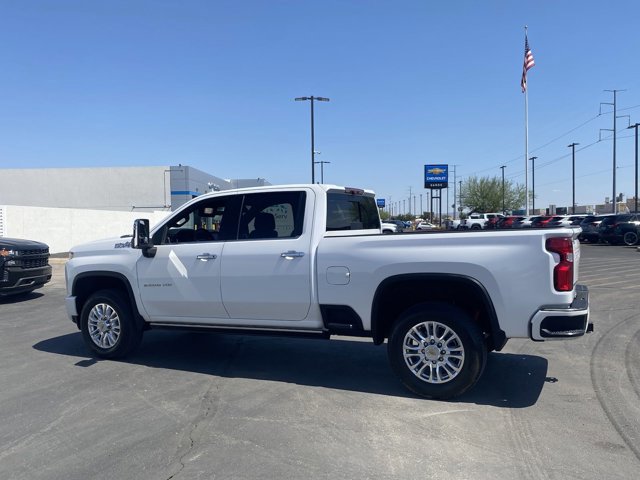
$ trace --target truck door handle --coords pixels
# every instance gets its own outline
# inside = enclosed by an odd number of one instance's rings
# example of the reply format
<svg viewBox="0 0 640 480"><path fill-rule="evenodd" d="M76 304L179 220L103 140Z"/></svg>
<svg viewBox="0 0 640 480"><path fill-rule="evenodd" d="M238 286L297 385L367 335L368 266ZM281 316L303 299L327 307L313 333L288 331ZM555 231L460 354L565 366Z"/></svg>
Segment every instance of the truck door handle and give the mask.
<svg viewBox="0 0 640 480"><path fill-rule="evenodd" d="M283 258L290 260L294 258L299 258L304 256L304 252L300 252L289 250L291 251L284 252L279 255Z"/></svg>
<svg viewBox="0 0 640 480"><path fill-rule="evenodd" d="M204 253L202 254L197 256L196 258L201 261L205 262L209 260L215 260L217 257L218 256L214 254L214 255L208 253Z"/></svg>

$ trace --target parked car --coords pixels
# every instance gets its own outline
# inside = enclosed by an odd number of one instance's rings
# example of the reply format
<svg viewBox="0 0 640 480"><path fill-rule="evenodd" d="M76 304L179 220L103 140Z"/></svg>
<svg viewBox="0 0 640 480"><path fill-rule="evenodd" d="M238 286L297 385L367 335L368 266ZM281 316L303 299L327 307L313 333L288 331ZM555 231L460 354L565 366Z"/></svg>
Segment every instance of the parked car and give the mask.
<svg viewBox="0 0 640 480"><path fill-rule="evenodd" d="M577 215L573 215L569 217L570 225L571 226L579 226L584 218L585 218L589 215L584 214L581 214Z"/></svg>
<svg viewBox="0 0 640 480"><path fill-rule="evenodd" d="M640 225L640 216L637 214L618 214L609 216L603 219L599 226L599 231L600 239L611 244L620 244L623 240L624 234L632 229L631 225L635 226Z"/></svg>
<svg viewBox="0 0 640 480"><path fill-rule="evenodd" d="M516 229L521 228L529 228L531 227L531 223L534 218L536 218L536 216L531 215L529 216L524 216L518 219L513 221L511 229L512 228Z"/></svg>
<svg viewBox="0 0 640 480"><path fill-rule="evenodd" d="M49 248L46 244L30 240L0 237L0 296L28 293L43 286L50 281L52 274L52 268L49 264Z"/></svg>
<svg viewBox="0 0 640 480"><path fill-rule="evenodd" d="M544 226L549 227L562 227L579 226L580 223L585 216L586 215L556 215Z"/></svg>
<svg viewBox="0 0 640 480"><path fill-rule="evenodd" d="M608 215L591 215L585 217L580 223L581 230L582 230L578 237L579 240L583 242L586 241L590 243L596 243L600 241L599 226L602 221Z"/></svg>
<svg viewBox="0 0 640 480"><path fill-rule="evenodd" d="M429 222L424 221L422 222L421 222L417 225L416 230L431 230L435 228L435 227L436 226Z"/></svg>
<svg viewBox="0 0 640 480"><path fill-rule="evenodd" d="M523 219L526 217L520 216L507 216L499 219L496 225L497 228L503 229L508 228L512 228L515 222Z"/></svg>
<svg viewBox="0 0 640 480"><path fill-rule="evenodd" d="M638 244L640 239L640 226L639 222L631 222L627 223L621 223L616 226L614 230L614 234L622 236L622 240L624 244L629 246L633 246Z"/></svg>
<svg viewBox="0 0 640 480"><path fill-rule="evenodd" d="M397 229L396 224L387 222L381 222L381 226L382 232L387 234L392 233L396 233Z"/></svg>
<svg viewBox="0 0 640 480"><path fill-rule="evenodd" d="M469 217L461 221L461 227L465 229L483 229L488 227L491 228L495 226L495 222L504 215L497 213L471 213ZM491 220L491 224L487 223Z"/></svg>
<svg viewBox="0 0 640 480"><path fill-rule="evenodd" d="M549 215L541 215L533 218L532 217L531 223L531 227L534 228L541 228L546 227L547 223L552 220L553 216Z"/></svg>
<svg viewBox="0 0 640 480"><path fill-rule="evenodd" d="M449 219L444 221L444 222L446 229L451 230L460 230L461 228L461 220L459 219L451 220L453 219Z"/></svg>
<svg viewBox="0 0 640 480"><path fill-rule="evenodd" d="M405 222L401 220L394 220L390 219L385 221L385 223L395 224L396 226L396 232L403 232L406 227Z"/></svg>

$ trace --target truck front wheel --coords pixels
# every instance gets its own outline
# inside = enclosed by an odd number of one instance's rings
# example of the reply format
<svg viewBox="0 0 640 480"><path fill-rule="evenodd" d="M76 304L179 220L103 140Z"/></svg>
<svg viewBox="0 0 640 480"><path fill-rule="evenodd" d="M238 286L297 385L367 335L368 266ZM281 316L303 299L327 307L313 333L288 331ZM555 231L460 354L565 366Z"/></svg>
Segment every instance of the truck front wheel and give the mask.
<svg viewBox="0 0 640 480"><path fill-rule="evenodd" d="M104 358L118 358L126 356L138 346L142 337L142 330L136 323L132 313L130 305L122 293L116 290L101 290L90 296L84 304L81 315L81 331L86 345L98 356Z"/></svg>
<svg viewBox="0 0 640 480"><path fill-rule="evenodd" d="M462 309L446 304L432 303L417 306L410 309L401 316L392 330L388 343L388 354L391 367L408 389L425 398L438 399L447 399L461 394L473 386L479 378L485 366L487 355L481 330Z"/></svg>

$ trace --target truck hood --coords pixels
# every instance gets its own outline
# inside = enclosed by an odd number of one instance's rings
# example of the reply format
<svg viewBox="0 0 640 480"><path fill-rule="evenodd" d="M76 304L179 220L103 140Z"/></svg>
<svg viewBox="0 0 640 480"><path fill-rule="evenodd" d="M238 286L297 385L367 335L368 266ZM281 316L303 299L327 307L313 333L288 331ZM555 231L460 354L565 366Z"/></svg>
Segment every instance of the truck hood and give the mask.
<svg viewBox="0 0 640 480"><path fill-rule="evenodd" d="M102 253L105 254L114 254L120 252L124 249L131 249L131 236L126 237L115 237L93 241L93 242L86 243L75 246L69 250L76 256L81 256L89 253L93 255Z"/></svg>
<svg viewBox="0 0 640 480"><path fill-rule="evenodd" d="M47 249L48 247L45 243L30 240L10 238L0 237L0 248L9 250L36 249Z"/></svg>

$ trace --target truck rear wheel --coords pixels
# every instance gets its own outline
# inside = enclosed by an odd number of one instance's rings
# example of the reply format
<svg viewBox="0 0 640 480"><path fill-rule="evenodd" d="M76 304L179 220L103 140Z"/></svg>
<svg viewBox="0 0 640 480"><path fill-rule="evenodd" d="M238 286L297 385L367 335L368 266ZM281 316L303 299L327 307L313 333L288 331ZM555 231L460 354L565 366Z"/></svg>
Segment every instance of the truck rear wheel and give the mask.
<svg viewBox="0 0 640 480"><path fill-rule="evenodd" d="M388 354L391 367L408 389L425 398L438 399L446 399L462 394L475 384L483 372L487 357L486 351L481 330L463 310L447 304L431 303L413 307L403 314L395 325L388 340Z"/></svg>
<svg viewBox="0 0 640 480"><path fill-rule="evenodd" d="M83 306L81 317L81 331L86 345L98 356L104 358L121 358L132 352L140 343L142 336L142 330L136 323L129 303L122 293L116 290L101 290L90 296Z"/></svg>

